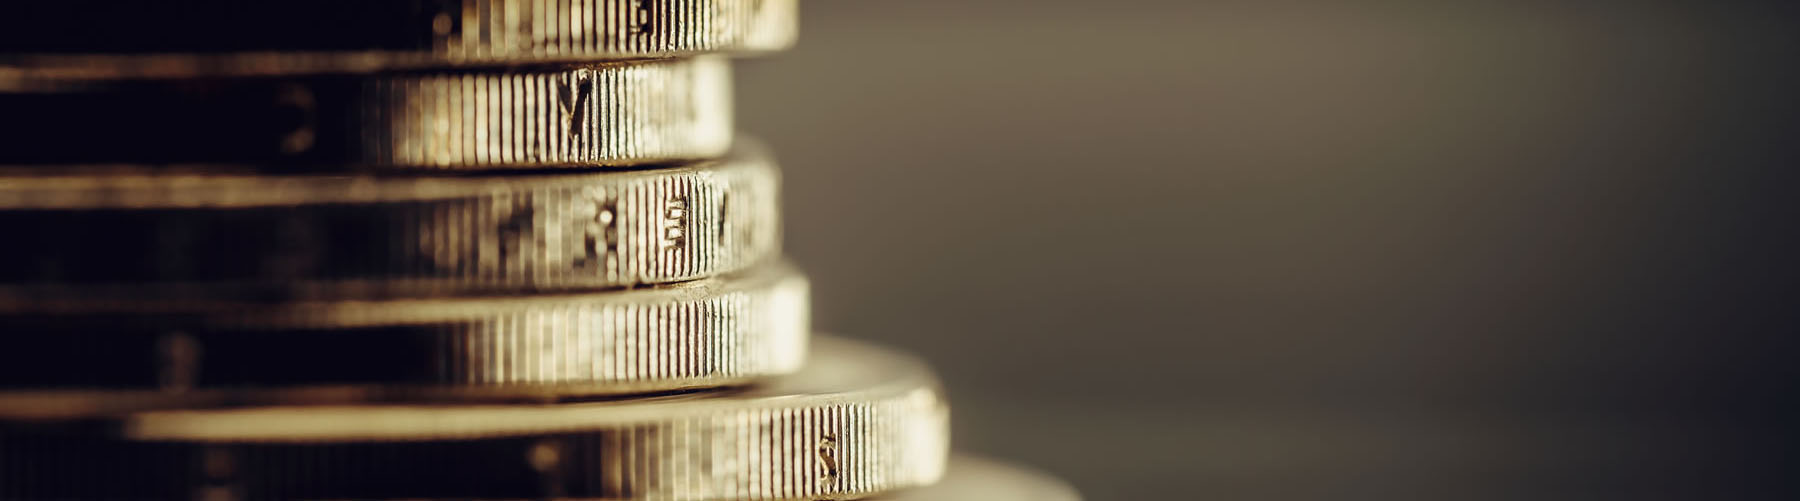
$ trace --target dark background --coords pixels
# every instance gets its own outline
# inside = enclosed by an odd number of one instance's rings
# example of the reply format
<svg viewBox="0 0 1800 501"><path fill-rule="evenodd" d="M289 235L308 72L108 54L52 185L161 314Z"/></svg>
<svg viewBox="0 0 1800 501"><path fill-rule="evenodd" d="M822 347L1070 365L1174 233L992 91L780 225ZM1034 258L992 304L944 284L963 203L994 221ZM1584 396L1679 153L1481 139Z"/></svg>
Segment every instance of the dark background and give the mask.
<svg viewBox="0 0 1800 501"><path fill-rule="evenodd" d="M1795 256L1789 208L1797 119L1793 8L1776 3L1542 2L1186 2L896 0L864 2L812 0L797 50L740 64L740 116L746 130L773 144L786 165L788 249L816 280L816 323L824 330L910 349L935 363L952 393L958 447L1024 461L1068 478L1093 499L1479 499L1776 498L1796 470L1789 445Z"/></svg>

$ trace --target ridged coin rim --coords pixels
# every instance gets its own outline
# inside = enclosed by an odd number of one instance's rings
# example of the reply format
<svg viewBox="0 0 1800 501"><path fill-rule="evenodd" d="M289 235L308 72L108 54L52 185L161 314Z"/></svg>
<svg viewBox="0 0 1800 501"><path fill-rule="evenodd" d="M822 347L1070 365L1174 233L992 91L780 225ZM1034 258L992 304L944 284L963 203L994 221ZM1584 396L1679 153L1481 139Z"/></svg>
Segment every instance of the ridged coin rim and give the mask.
<svg viewBox="0 0 1800 501"><path fill-rule="evenodd" d="M0 415L52 417L111 409L167 408L252 403L316 403L401 400L558 399L728 386L790 373L802 366L809 334L809 287L804 275L787 263L770 263L743 274L661 287L604 293L269 304L213 302L140 301L60 304L33 312L33 324L0 312L0 320L12 325L6 356L30 357L6 368L37 367L30 376L41 385L63 380L56 390L18 388L0 391ZM257 384L260 375L207 374L205 359L232 356L231 367L258 366L257 356L273 367L291 367L294 354L279 343L302 343L306 353L356 352L370 345L395 346L397 359L386 363L433 367L404 381L342 381L340 374L382 373L378 367L356 367L358 363L383 364L369 355L312 360L307 373L332 383ZM154 370L134 371L130 387L73 389L97 372L120 371L121 367L94 365L135 354L119 352L137 348L136 358L154 362ZM88 361L63 357L84 352L69 345L107 346ZM33 332L32 325L71 325L77 332ZM284 372L281 381L304 380ZM253 344L257 338L283 340Z"/></svg>
<svg viewBox="0 0 1800 501"><path fill-rule="evenodd" d="M301 37L273 50L230 45L237 37L215 36L208 39L221 44L207 52L170 52L145 43L105 43L78 38L92 31L93 11L43 12L31 18L35 35L69 38L33 41L58 49L53 52L24 52L0 47L11 54L0 55L0 87L12 83L48 83L73 80L167 78L345 73L524 64L547 64L722 54L758 54L791 48L798 28L798 0L569 0L547 3L540 0L443 1L397 23L380 23L387 31L419 34L398 47L370 47L365 50L309 50L306 44L337 40L343 37ZM136 25L154 25L161 31L204 32L217 25L181 23L205 20L174 15L133 21ZM38 2L37 9L56 9L58 2ZM56 28L62 22L71 23L69 29Z"/></svg>
<svg viewBox="0 0 1800 501"><path fill-rule="evenodd" d="M283 459L277 463L310 465L278 477L329 497L336 493L314 482L335 478L331 468L344 466L342 462L306 460L312 453L337 444L362 444L392 467L396 456L382 451L419 450L414 444L443 443L516 447L515 454L496 456L493 466L528 460L545 485L562 485L573 476L583 485L630 486L599 493L597 497L680 500L836 499L862 497L931 484L942 475L948 455L948 410L931 369L912 357L849 341L819 339L806 369L767 385L739 392L577 404L489 406L446 405L265 407L141 412L84 419L71 439L86 447L127 447L132 443L146 444L143 455L100 454L105 457L157 461L159 456L189 452L217 457L212 471L243 473L256 465L232 462L237 451L277 452ZM22 432L32 434L9 456L24 459L57 448L58 437L42 426ZM597 470L572 471L561 466L562 458L599 458ZM230 480L196 473L188 481L230 486ZM501 493L502 497L559 496L552 488L525 493ZM35 478L93 473L37 471ZM95 440L93 432L113 437Z"/></svg>
<svg viewBox="0 0 1800 501"><path fill-rule="evenodd" d="M57 169L96 163L133 162L150 165L241 164L282 172L367 170L460 171L615 167L707 159L723 155L731 147L733 118L730 64L719 56L563 66L516 67L481 71L441 71L279 78L246 78L182 81L127 81L6 87L0 80L0 97L14 105L6 119L35 126L15 132L15 142L0 154L0 163L15 168Z"/></svg>
<svg viewBox="0 0 1800 501"><path fill-rule="evenodd" d="M280 296L340 298L492 292L524 292L628 287L694 280L736 271L779 254L779 174L765 147L743 140L730 158L669 168L618 172L546 173L498 177L475 176L111 175L0 176L0 214L23 226L28 223L81 229L49 231L5 252L40 265L0 284L0 308L25 308L57 297L131 297L233 295L254 292ZM81 271L86 266L92 276L38 275L37 269ZM158 227L136 223L153 209ZM238 241L235 246L210 246L225 235ZM180 227L170 236L143 228ZM172 266L172 257L193 261L189 267ZM117 260L100 268L87 259ZM193 249L224 253L210 259ZM297 240L282 237L296 232L311 236ZM180 237L206 241L183 244Z"/></svg>

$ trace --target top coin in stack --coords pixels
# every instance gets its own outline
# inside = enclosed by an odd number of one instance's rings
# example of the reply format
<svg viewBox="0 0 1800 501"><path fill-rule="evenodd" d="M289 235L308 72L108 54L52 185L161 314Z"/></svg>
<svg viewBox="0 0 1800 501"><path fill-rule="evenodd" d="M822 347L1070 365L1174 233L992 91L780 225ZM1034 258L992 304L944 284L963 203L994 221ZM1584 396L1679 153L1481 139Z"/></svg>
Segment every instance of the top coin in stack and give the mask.
<svg viewBox="0 0 1800 501"><path fill-rule="evenodd" d="M710 53L747 54L785 49L795 41L797 0L320 0L296 1L188 0L177 2L146 2L130 0L32 0L8 4L0 17L0 83L123 78L187 78L204 76L345 73L430 68L587 62L605 60L691 56Z"/></svg>

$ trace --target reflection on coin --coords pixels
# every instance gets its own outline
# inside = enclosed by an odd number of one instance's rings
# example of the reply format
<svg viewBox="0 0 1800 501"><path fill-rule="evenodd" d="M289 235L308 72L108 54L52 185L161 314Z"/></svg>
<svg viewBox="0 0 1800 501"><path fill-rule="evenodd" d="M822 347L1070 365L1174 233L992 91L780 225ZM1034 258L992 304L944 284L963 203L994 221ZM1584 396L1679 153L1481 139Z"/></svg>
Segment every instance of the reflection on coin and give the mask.
<svg viewBox="0 0 1800 501"><path fill-rule="evenodd" d="M0 164L52 168L58 165L106 163L157 164L245 164L278 171L370 169L470 170L634 165L718 157L730 147L732 122L729 64L721 58L707 57L579 66L347 76L156 81L117 81L0 91L0 105L11 122L30 125L8 130L8 146L0 151Z"/></svg>
<svg viewBox="0 0 1800 501"><path fill-rule="evenodd" d="M0 405L17 414L70 412L51 404L92 402L105 407L167 407L235 402L281 403L409 399L552 398L674 390L734 384L797 371L803 359L808 331L808 290L805 278L786 264L772 264L743 275L619 292L490 297L264 304L233 302L109 302L60 304L53 312L0 313L9 335L0 352ZM69 390L83 390L84 398L66 398Z"/></svg>
<svg viewBox="0 0 1800 501"><path fill-rule="evenodd" d="M496 177L269 176L239 175L92 175L0 177L0 224L18 239L0 249L0 277L0 308L15 308L58 296L152 297L183 292L329 297L460 292L592 289L685 281L733 271L778 254L778 176L769 155L749 140L729 158L676 168L622 172L550 173Z"/></svg>
<svg viewBox="0 0 1800 501"><path fill-rule="evenodd" d="M945 475L939 483L929 487L905 491L881 499L887 501L1080 501L1080 496L1075 490L1062 481L1039 472L980 457L959 454L952 457Z"/></svg>
<svg viewBox="0 0 1800 501"><path fill-rule="evenodd" d="M574 404L261 407L156 411L94 416L70 422L11 422L0 436L0 463L32 466L0 470L0 497L61 498L186 497L201 489L224 489L246 499L298 498L518 498L567 497L683 500L856 498L930 484L940 477L947 455L947 410L929 368L910 357L847 341L820 339L806 369L770 384L735 393Z"/></svg>
<svg viewBox="0 0 1800 501"><path fill-rule="evenodd" d="M23 80L63 80L359 72L429 67L585 62L607 59L688 56L717 52L738 53L780 50L794 43L798 0L494 0L472 1L315 0L297 1L186 0L176 3L127 0L30 0L7 3L0 19L0 82Z"/></svg>

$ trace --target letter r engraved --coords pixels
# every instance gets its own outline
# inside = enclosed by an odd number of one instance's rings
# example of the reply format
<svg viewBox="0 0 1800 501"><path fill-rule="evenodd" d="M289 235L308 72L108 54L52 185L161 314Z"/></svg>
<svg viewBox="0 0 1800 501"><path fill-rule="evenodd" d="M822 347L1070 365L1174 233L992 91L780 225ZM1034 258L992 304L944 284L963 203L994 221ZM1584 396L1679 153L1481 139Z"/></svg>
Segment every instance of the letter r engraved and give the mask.
<svg viewBox="0 0 1800 501"><path fill-rule="evenodd" d="M688 201L684 198L675 198L665 202L663 213L662 234L662 247L666 249L684 247L687 241L690 214Z"/></svg>

